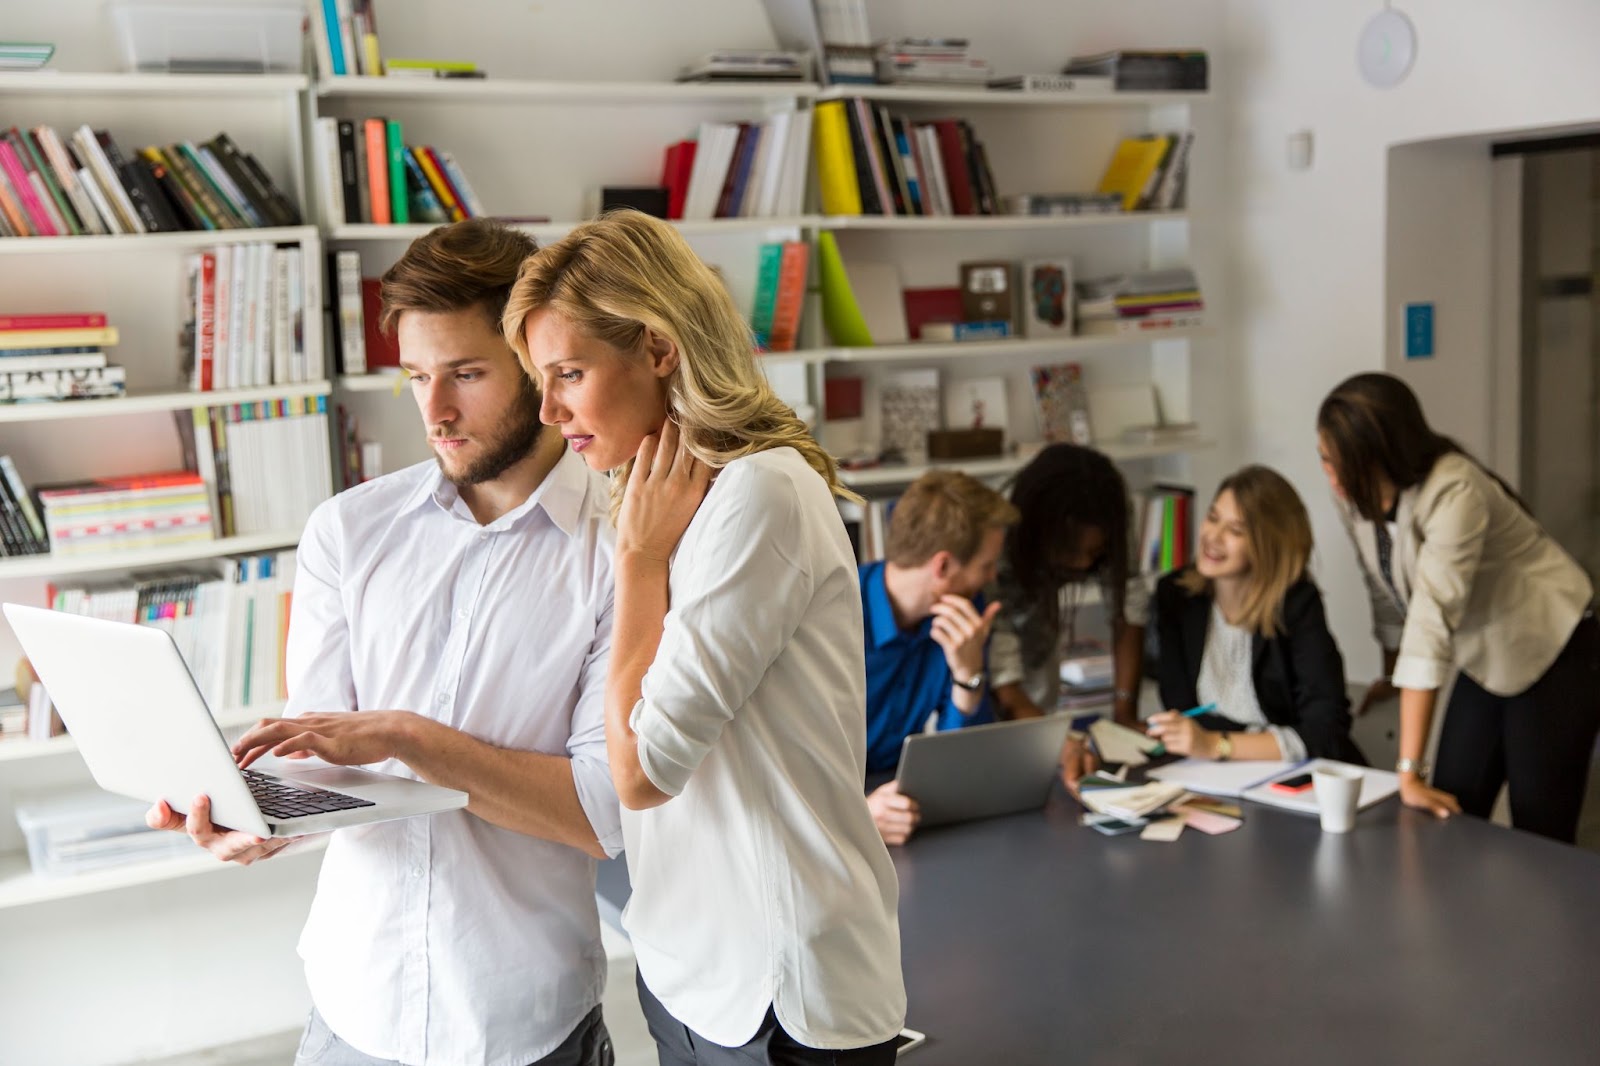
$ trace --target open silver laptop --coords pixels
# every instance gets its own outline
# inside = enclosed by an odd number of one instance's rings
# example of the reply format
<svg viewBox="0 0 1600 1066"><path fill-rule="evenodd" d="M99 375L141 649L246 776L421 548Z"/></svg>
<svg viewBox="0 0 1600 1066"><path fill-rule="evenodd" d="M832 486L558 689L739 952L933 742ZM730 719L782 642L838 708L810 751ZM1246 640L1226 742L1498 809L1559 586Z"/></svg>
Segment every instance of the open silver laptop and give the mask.
<svg viewBox="0 0 1600 1066"><path fill-rule="evenodd" d="M1071 726L1071 715L1062 714L975 726L935 733L911 735L904 740L897 775L900 791L916 800L921 810L921 826L926 827L1042 808L1058 771L1061 750Z"/></svg>
<svg viewBox="0 0 1600 1066"><path fill-rule="evenodd" d="M261 836L285 837L462 808L470 799L466 793L395 776L308 760L309 769L294 761L275 760L271 772L238 769L227 744L171 637L163 630L7 603L2 610L81 752L96 782L107 790L152 803L163 799L178 813L186 813L195 795L210 796L212 823Z"/></svg>

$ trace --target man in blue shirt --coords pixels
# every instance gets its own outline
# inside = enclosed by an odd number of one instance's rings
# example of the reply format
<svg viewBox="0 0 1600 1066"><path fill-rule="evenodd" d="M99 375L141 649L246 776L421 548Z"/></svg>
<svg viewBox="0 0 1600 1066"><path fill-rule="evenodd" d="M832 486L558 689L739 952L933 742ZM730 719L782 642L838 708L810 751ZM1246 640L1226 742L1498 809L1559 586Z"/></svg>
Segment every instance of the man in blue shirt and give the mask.
<svg viewBox="0 0 1600 1066"><path fill-rule="evenodd" d="M985 603L980 591L994 579L1007 527L1016 522L1019 514L1003 496L968 475L953 471L933 471L914 482L894 506L887 531L885 561L863 565L859 574L864 616L867 695L867 773L876 774L895 770L904 738L923 730L932 715L940 731L994 720L986 678L986 644L999 603ZM900 844L910 837L920 817L915 798L901 794L892 780L867 796L874 818L885 843Z"/></svg>

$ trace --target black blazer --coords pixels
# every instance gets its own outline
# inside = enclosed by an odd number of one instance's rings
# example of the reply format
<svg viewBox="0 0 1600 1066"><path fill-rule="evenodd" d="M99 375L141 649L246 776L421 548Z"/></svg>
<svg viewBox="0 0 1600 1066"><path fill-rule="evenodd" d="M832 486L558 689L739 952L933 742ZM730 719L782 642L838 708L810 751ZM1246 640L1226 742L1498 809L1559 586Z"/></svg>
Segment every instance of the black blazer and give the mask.
<svg viewBox="0 0 1600 1066"><path fill-rule="evenodd" d="M1341 654L1327 626L1321 595L1313 582L1304 577L1287 591L1283 608L1283 625L1275 638L1253 637L1252 677L1259 706L1270 724L1295 728L1310 756L1366 765L1366 759L1350 737L1351 720ZM1193 595L1178 584L1179 570L1160 579L1155 596L1159 647L1158 676L1163 707L1179 710L1198 705L1197 685L1213 603L1209 593ZM1244 727L1220 714L1200 716L1202 728L1234 732Z"/></svg>

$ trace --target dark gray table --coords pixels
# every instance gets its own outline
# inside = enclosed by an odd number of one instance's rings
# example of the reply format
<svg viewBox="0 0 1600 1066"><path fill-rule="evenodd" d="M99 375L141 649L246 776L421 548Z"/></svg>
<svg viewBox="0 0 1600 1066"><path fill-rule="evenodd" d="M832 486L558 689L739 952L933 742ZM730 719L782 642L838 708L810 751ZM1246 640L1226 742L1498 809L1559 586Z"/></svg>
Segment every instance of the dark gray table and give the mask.
<svg viewBox="0 0 1600 1066"><path fill-rule="evenodd" d="M1255 1064L1286 1066L1467 1063L1549 1065L1600 1063L1600 856L1466 818L1440 823L1390 802L1363 813L1353 834L1323 835L1314 819L1246 803L1244 827L1220 838L1189 831L1172 845L1103 836L1076 824L1079 808L1059 787L1044 811L929 831L892 852L901 882L900 918L910 1026L928 1033L928 1043L904 1057L908 1066L1024 1066L1028 1064ZM620 904L627 882L612 869L602 877L602 895Z"/></svg>

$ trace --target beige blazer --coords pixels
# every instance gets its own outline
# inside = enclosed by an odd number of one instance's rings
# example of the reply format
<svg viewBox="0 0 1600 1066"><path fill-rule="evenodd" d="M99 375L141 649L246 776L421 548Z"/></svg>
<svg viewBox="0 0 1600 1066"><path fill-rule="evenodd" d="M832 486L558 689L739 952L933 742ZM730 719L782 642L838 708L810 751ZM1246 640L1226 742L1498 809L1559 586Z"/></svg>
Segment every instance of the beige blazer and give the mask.
<svg viewBox="0 0 1600 1066"><path fill-rule="evenodd" d="M1393 590L1381 575L1374 524L1361 518L1347 502L1339 500L1340 513L1356 547L1373 606L1376 636L1384 649L1399 651L1393 682L1401 688L1437 689L1455 666L1493 694L1508 696L1524 692L1548 670L1593 600L1593 586L1583 570L1485 469L1463 455L1441 456L1424 482L1400 492L1392 557Z"/></svg>

